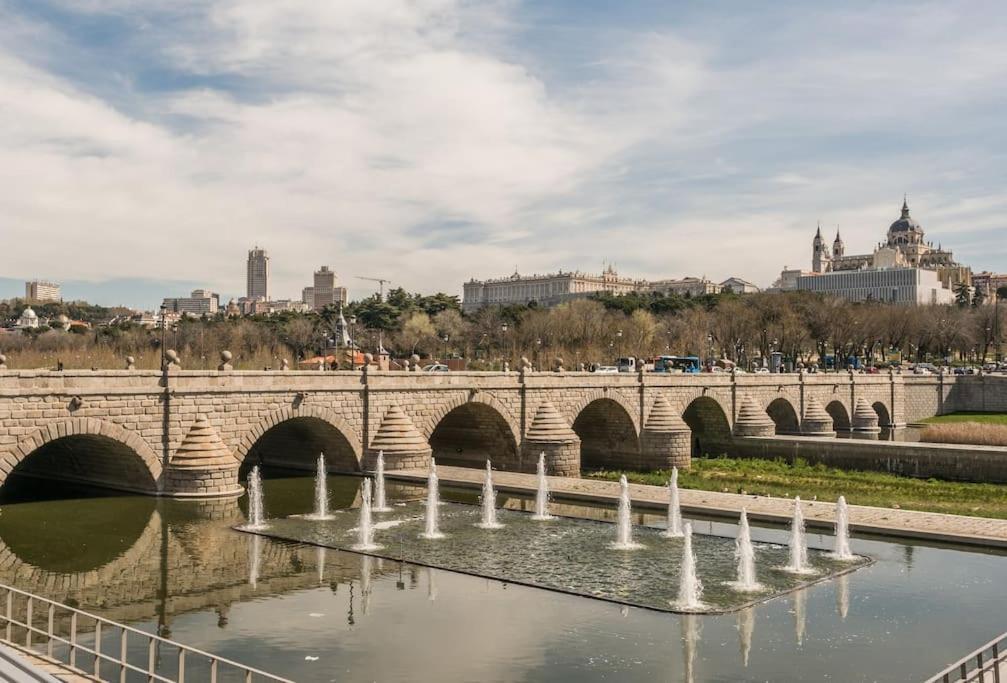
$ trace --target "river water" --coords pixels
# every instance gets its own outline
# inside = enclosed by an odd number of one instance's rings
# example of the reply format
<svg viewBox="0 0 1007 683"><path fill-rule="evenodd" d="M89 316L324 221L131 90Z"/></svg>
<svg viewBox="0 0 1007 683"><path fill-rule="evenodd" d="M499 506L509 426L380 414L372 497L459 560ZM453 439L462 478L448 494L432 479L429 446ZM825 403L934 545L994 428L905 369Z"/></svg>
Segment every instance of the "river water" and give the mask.
<svg viewBox="0 0 1007 683"><path fill-rule="evenodd" d="M12 479L0 492L0 581L300 681L735 681L906 681L922 679L1006 630L1003 580L1007 573L1007 557L1003 553L854 537L853 550L876 559L872 566L733 614L683 617L358 555L254 537L230 529L244 520L245 501L204 504L108 494L44 482ZM314 488L311 477L266 473L265 494L267 516L280 517L311 512ZM360 478L332 476L328 483L333 510L357 506ZM734 536L734 525L693 518L697 533ZM756 542L786 543L786 528L753 527ZM610 519L614 511L563 504L561 514ZM418 489L389 486L392 499L416 499ZM831 548L831 536L808 534L812 547ZM474 503L474 493L444 491L445 498ZM635 521L660 524L659 517L634 515ZM527 502L513 498L507 506L521 508Z"/></svg>

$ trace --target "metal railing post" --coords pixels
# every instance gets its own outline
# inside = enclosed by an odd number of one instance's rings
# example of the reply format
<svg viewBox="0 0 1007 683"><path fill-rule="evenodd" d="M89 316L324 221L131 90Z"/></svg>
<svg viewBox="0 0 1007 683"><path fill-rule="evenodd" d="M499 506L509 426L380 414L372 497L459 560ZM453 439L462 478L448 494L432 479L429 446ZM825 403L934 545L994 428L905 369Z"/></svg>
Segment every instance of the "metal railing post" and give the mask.
<svg viewBox="0 0 1007 683"><path fill-rule="evenodd" d="M95 631L94 676L100 679L101 663L101 621L95 621Z"/></svg>
<svg viewBox="0 0 1007 683"><path fill-rule="evenodd" d="M12 624L13 602L13 593L9 590L7 591L6 610L6 641L12 641Z"/></svg>
<svg viewBox="0 0 1007 683"><path fill-rule="evenodd" d="M33 621L33 600L31 596L27 597L26 610L26 625L25 644L27 648L31 648Z"/></svg>
<svg viewBox="0 0 1007 683"><path fill-rule="evenodd" d="M127 673L126 663L127 659L128 631L123 627L121 631L119 668L120 674L120 683L126 683Z"/></svg>
<svg viewBox="0 0 1007 683"><path fill-rule="evenodd" d="M185 675L185 650L180 648L178 652L178 662L177 660L178 674L177 683L184 683Z"/></svg>
<svg viewBox="0 0 1007 683"><path fill-rule="evenodd" d="M148 677L147 676L148 683L155 683L156 652L156 643L153 637L148 637L148 667L147 671Z"/></svg>
<svg viewBox="0 0 1007 683"><path fill-rule="evenodd" d="M54 636L55 632L54 628L55 614L55 603L50 602L48 607L47 640L47 655L51 658L54 652Z"/></svg>
<svg viewBox="0 0 1007 683"><path fill-rule="evenodd" d="M69 664L71 668L76 668L77 618L77 612L75 611L71 613L71 628L70 639Z"/></svg>

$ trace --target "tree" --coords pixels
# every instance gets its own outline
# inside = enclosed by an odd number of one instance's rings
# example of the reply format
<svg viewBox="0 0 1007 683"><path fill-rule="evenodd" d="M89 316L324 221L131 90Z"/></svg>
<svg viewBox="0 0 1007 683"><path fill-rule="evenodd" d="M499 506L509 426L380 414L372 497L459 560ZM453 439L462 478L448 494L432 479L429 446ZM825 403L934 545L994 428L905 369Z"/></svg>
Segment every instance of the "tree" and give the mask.
<svg viewBox="0 0 1007 683"><path fill-rule="evenodd" d="M312 347L321 340L315 321L303 316L286 321L281 334L283 341L291 350L295 356L300 359L305 357L305 350Z"/></svg>
<svg viewBox="0 0 1007 683"><path fill-rule="evenodd" d="M431 342L437 338L436 330L429 316L422 312L413 312L403 324L400 336L405 347L410 349L411 354L416 353L423 345Z"/></svg>
<svg viewBox="0 0 1007 683"><path fill-rule="evenodd" d="M970 288L966 283L962 282L955 285L954 290L956 304L960 307L965 307L971 304L971 299Z"/></svg>

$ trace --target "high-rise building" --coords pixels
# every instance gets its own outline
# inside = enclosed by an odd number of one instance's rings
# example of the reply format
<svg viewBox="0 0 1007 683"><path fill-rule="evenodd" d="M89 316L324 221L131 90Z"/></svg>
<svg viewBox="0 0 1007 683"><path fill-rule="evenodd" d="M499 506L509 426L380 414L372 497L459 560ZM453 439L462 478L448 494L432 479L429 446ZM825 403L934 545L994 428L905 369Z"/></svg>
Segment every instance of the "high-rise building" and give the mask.
<svg viewBox="0 0 1007 683"><path fill-rule="evenodd" d="M25 299L29 302L56 302L61 301L61 288L60 284L52 282L37 280L25 282Z"/></svg>
<svg viewBox="0 0 1007 683"><path fill-rule="evenodd" d="M212 315L217 313L219 309L219 295L208 290L202 289L192 290L190 297L164 298L162 305L168 312L198 316L205 314Z"/></svg>
<svg viewBox="0 0 1007 683"><path fill-rule="evenodd" d="M268 283L269 277L269 258L265 250L256 247L248 251L247 268L247 279L246 296L250 299L260 299L264 301L269 301Z"/></svg>
<svg viewBox="0 0 1007 683"><path fill-rule="evenodd" d="M314 304L314 287L304 287L302 290L302 302L313 308Z"/></svg>
<svg viewBox="0 0 1007 683"><path fill-rule="evenodd" d="M345 304L347 300L347 288L336 286L336 276L334 272L324 265L314 272L313 287L304 289L311 289L312 293L311 305L314 310L322 310L325 306Z"/></svg>

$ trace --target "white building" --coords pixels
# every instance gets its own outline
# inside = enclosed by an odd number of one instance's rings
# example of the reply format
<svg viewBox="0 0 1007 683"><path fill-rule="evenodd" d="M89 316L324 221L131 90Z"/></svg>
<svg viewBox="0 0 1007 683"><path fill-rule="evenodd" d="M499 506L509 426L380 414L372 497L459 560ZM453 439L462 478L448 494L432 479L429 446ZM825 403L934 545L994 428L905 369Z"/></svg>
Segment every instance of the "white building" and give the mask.
<svg viewBox="0 0 1007 683"><path fill-rule="evenodd" d="M205 289L192 290L190 297L163 298L162 306L170 312L200 317L204 314L213 315L219 311L219 295Z"/></svg>
<svg viewBox="0 0 1007 683"><path fill-rule="evenodd" d="M17 323L14 327L22 330L39 328L40 324L40 320L38 316L31 306L27 306L23 311L19 318Z"/></svg>
<svg viewBox="0 0 1007 683"><path fill-rule="evenodd" d="M905 304L948 304L954 302L954 293L943 285L936 271L908 266L893 266L820 273L802 274L797 277L797 289L842 297L850 301L874 301Z"/></svg>
<svg viewBox="0 0 1007 683"><path fill-rule="evenodd" d="M61 301L61 285L53 282L38 280L34 280L25 282L25 298L27 302L41 303L48 302L57 302Z"/></svg>
<svg viewBox="0 0 1007 683"><path fill-rule="evenodd" d="M732 277L725 280L719 284L721 291L729 290L735 293L740 294L758 293L762 290L753 283L738 277Z"/></svg>

